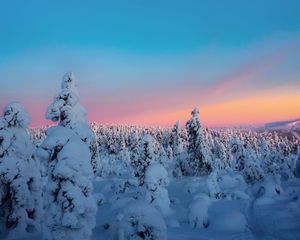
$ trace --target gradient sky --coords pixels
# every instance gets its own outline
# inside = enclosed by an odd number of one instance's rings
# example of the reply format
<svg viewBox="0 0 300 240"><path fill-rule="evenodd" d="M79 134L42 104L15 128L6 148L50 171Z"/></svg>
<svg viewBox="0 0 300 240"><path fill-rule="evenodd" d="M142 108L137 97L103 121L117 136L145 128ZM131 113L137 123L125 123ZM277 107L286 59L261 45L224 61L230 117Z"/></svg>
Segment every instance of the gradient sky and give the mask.
<svg viewBox="0 0 300 240"><path fill-rule="evenodd" d="M0 108L10 101L20 101L26 106L32 117L32 127L49 123L44 118L44 114L53 97L59 90L62 75L66 72L72 70L78 78L81 102L87 110L89 120L104 123L122 123L171 125L178 119L185 123L193 107L198 106L203 123L210 126L254 124L300 117L300 1L257 0L247 1L156 0L68 1L13 0L0 2Z"/></svg>

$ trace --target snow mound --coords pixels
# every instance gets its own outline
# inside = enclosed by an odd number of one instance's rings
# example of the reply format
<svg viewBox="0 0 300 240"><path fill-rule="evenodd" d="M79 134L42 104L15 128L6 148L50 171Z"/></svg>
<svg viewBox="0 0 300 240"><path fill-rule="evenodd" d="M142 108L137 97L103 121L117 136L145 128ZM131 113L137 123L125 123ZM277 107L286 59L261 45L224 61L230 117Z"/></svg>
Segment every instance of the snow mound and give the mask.
<svg viewBox="0 0 300 240"><path fill-rule="evenodd" d="M151 164L146 170L145 176L146 194L146 199L149 203L154 204L154 206L164 215L162 216L167 216L171 213L170 206L170 201L167 189L166 188L169 182L167 170L161 165L159 164Z"/></svg>
<svg viewBox="0 0 300 240"><path fill-rule="evenodd" d="M233 211L223 213L218 215L217 218L212 221L212 227L217 230L222 232L233 233L241 232L245 231L247 226L247 222L245 216L241 213L237 211L233 210Z"/></svg>
<svg viewBox="0 0 300 240"><path fill-rule="evenodd" d="M146 169L145 178L145 182L149 188L149 189L153 189L157 187L158 185L162 187L166 187L168 185L169 181L168 177L168 173L164 167L160 164L152 164Z"/></svg>
<svg viewBox="0 0 300 240"><path fill-rule="evenodd" d="M283 192L283 190L281 186L280 177L279 175L274 176L270 175L266 177L263 182L260 182L256 184L253 188L254 194L258 197L265 197L272 198L282 194Z"/></svg>
<svg viewBox="0 0 300 240"><path fill-rule="evenodd" d="M188 214L189 222L190 226L194 228L207 228L209 225L208 213L208 209L210 205L210 200L208 196L204 194L200 194L196 195L192 203L190 204L189 209L189 216Z"/></svg>
<svg viewBox="0 0 300 240"><path fill-rule="evenodd" d="M210 197L213 198L218 199L226 197L224 196L226 195L222 192L221 191L220 187L218 183L218 177L216 172L212 172L207 178L207 182L206 180L208 190L209 192Z"/></svg>
<svg viewBox="0 0 300 240"><path fill-rule="evenodd" d="M144 202L138 201L133 201L132 203L126 206L121 214L118 214L117 219L117 223L116 225L117 229L113 229L111 239L130 240L154 239L161 240L167 240L167 229L166 224L164 220L158 211L150 205Z"/></svg>

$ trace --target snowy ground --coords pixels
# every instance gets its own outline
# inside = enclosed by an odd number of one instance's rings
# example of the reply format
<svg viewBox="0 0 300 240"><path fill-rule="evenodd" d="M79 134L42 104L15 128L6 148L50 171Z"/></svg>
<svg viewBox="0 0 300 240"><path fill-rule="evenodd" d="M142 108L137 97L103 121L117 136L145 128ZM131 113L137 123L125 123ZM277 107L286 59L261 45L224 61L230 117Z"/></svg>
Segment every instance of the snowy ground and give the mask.
<svg viewBox="0 0 300 240"><path fill-rule="evenodd" d="M123 240L246 239L300 239L300 153L299 136L293 124L294 137L289 137L292 132L281 131L283 134L234 130L210 130L202 127L199 118L199 110L195 108L185 126L181 128L178 122L171 128L128 126L109 126L93 124L89 125L85 116L85 111L80 103L73 73L67 73L63 78L61 91L48 108L46 117L60 124L49 128L41 128L31 131L32 143L27 131L29 116L23 106L18 103L11 103L6 106L0 119L0 239L12 240L37 240L43 238L49 240L89 240L92 233L92 240Z"/></svg>
<svg viewBox="0 0 300 240"><path fill-rule="evenodd" d="M199 228L195 228L189 224L190 206L193 200L197 199L197 195L202 194L209 195L209 191L206 178L187 177L180 180L175 180L171 181L168 187L169 196L171 201L171 208L172 212L165 220L168 226L167 231L168 239L176 240L191 239L290 239L300 239L300 179L294 179L281 185L274 182L270 179L250 187L246 184L240 182L238 178L225 175L219 179L219 185L224 195L222 199L209 198L210 203L208 209L208 228L204 228L201 224ZM121 205L126 208L128 200L132 197L132 192L130 192L115 195L116 187L122 180L118 179L109 179L103 180L99 178L94 181L94 194L101 193L100 197L103 201L99 205L97 217L97 223L92 236L92 240L104 240L111 239L111 234L115 229L112 224L119 213L115 205Z"/></svg>

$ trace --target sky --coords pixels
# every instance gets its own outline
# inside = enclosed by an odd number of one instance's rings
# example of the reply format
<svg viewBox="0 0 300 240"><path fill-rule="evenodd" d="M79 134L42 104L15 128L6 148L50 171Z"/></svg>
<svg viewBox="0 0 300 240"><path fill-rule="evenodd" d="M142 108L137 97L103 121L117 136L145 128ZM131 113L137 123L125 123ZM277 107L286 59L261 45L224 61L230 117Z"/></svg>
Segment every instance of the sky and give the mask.
<svg viewBox="0 0 300 240"><path fill-rule="evenodd" d="M201 120L204 125L211 126L244 125L261 124L266 122L300 118L300 1L296 0L209 1L203 0L114 0L64 1L12 0L0 2L0 108L12 101L20 101L28 110L32 118L31 126L38 126L51 123L45 119L45 111L59 89L61 80L65 72L73 71L77 79L81 103L86 108L89 121L111 124L172 125L179 119L183 124L188 120L192 108L199 107Z"/></svg>

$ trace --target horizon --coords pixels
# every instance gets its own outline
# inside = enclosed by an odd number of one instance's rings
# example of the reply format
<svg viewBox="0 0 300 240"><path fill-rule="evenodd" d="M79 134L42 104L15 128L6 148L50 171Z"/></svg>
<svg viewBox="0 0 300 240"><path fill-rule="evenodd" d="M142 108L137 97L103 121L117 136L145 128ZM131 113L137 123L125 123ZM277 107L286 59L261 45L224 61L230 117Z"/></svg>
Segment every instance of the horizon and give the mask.
<svg viewBox="0 0 300 240"><path fill-rule="evenodd" d="M235 129L233 128L240 129L259 129L263 127L267 127L266 125L281 123L288 123L300 120L300 116L299 118L285 119L270 121L251 124L232 124L224 125L220 124L212 125L203 124L203 120L202 122L201 117L200 115L200 122L202 126L206 128L219 129ZM89 124L92 124L108 126L134 126L147 128L148 127L155 127L170 128L174 126L178 121L179 123L181 128L184 128L191 116L191 114L189 114L189 115L184 121L176 120L175 122L163 124L142 124L129 122L125 123L119 122L121 123L115 122L103 122L91 121L87 118ZM36 125L32 125L32 120L30 123L28 128L32 129L45 127L50 128L48 127L56 126L58 122L53 122L49 120L45 119L45 123L44 124ZM191 113L192 109L190 112Z"/></svg>
<svg viewBox="0 0 300 240"><path fill-rule="evenodd" d="M103 124L123 124L155 126L172 126L178 119L183 125L190 117L190 113L194 107L200 108L200 119L202 124L209 127L262 125L266 123L296 119L300 117L300 1L253 1L247 4L236 1L215 4L211 2L190 0L184 4L180 1L126 1L116 0L109 3L98 1L92 1L85 3L78 1L54 1L43 3L36 0L8 2L0 4L0 26L2 30L2 36L0 40L0 99L1 117L3 107L9 102L18 101L25 106L32 118L31 128L53 123L45 119L45 113L54 96L58 93L63 73L73 70L78 81L78 87L81 103L87 111L88 121Z"/></svg>

